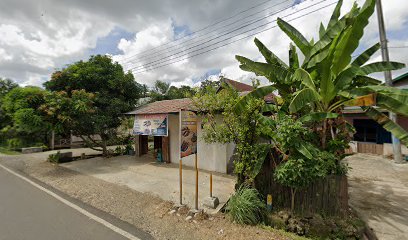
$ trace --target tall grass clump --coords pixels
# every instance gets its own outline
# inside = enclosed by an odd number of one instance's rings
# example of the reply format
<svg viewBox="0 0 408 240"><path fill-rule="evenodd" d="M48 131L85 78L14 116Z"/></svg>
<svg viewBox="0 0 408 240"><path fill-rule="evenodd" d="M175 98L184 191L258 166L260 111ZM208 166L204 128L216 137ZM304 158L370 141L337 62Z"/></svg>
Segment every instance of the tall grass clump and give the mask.
<svg viewBox="0 0 408 240"><path fill-rule="evenodd" d="M263 222L267 219L266 214L266 204L261 200L261 196L257 190L246 186L243 186L236 191L236 192L230 199L226 207L227 214L231 217L234 222L241 224L247 224L254 225Z"/></svg>

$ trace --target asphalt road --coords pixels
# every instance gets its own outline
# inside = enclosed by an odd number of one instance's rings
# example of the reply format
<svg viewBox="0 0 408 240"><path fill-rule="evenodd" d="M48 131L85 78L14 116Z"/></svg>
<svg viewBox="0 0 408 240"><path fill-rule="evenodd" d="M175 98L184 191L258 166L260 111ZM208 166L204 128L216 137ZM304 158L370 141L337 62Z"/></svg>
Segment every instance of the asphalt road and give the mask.
<svg viewBox="0 0 408 240"><path fill-rule="evenodd" d="M108 240L120 240L129 239L116 232L63 203L45 192L37 188L20 178L0 168L0 240L24 240L28 239L55 240L84 240L89 239Z"/></svg>

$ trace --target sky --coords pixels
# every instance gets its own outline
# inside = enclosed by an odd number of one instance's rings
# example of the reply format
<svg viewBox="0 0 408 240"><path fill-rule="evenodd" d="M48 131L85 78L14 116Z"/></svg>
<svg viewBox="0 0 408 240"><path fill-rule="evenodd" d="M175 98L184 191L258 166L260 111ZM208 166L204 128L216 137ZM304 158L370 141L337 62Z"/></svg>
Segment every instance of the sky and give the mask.
<svg viewBox="0 0 408 240"><path fill-rule="evenodd" d="M320 21L326 25L334 8L333 0L255 0L251 1L237 0L153 0L147 1L123 0L0 0L0 77L12 79L23 86L30 85L40 86L50 78L51 73L77 61L86 60L93 54L107 54L123 65L124 69L132 71L137 82L152 86L157 79L168 82L175 86L187 85L196 86L205 79L216 79L220 75L249 84L255 76L239 69L239 65L235 58L237 54L259 61L264 61L253 42L255 36L277 55L287 61L290 39L275 25L277 16L287 20L309 39L317 38ZM390 59L408 64L408 5L402 0L383 0L383 8L390 49ZM377 18L376 13L371 18L360 46L356 51L357 54L379 41ZM349 10L354 1L344 0L342 14ZM407 68L392 73L394 77L406 72ZM381 61L381 56L379 51L371 61ZM264 85L268 82L264 79L260 79ZM374 77L383 78L381 73ZM360 5L364 2L357 0Z"/></svg>

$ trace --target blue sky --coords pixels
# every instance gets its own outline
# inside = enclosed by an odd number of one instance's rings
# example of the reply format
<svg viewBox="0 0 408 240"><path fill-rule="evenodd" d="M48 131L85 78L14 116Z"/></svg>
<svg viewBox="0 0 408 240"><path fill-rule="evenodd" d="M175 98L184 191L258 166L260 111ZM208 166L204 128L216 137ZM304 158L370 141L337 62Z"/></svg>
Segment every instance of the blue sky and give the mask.
<svg viewBox="0 0 408 240"><path fill-rule="evenodd" d="M122 54L124 53L117 47L120 40L123 39L130 40L135 37L135 33L129 32L117 26L106 36L98 38L96 44L95 48L89 50L89 55L105 54L108 53L113 55Z"/></svg>

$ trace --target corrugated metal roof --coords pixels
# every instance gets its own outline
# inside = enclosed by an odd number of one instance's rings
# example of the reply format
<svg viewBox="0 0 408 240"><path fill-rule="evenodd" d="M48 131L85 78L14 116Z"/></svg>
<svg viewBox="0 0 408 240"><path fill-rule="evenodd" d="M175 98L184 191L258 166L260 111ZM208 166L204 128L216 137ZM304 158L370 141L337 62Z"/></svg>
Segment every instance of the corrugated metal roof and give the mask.
<svg viewBox="0 0 408 240"><path fill-rule="evenodd" d="M192 100L189 98L182 98L184 99L180 99L168 100L158 101L144 105L132 111L125 114L134 115L150 114L171 113L177 113L182 109L187 109L191 110L192 108Z"/></svg>
<svg viewBox="0 0 408 240"><path fill-rule="evenodd" d="M398 82L402 80L407 80L408 78L408 72L406 73L405 73L395 78L394 78L392 82L394 83Z"/></svg>

